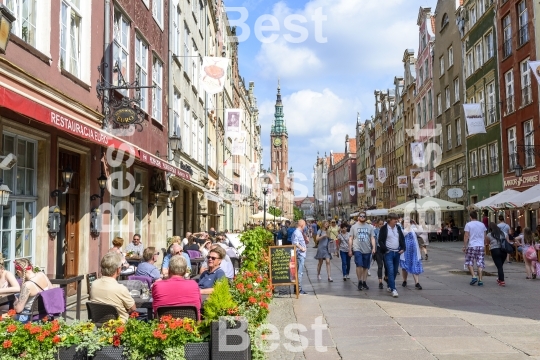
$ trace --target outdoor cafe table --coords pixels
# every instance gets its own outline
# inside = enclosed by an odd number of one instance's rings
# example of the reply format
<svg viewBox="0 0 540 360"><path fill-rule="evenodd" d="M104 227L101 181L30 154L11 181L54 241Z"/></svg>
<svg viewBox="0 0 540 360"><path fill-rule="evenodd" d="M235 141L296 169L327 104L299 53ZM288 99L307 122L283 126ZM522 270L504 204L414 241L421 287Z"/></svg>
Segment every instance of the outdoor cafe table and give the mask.
<svg viewBox="0 0 540 360"><path fill-rule="evenodd" d="M60 285L60 287L64 289L64 297L66 308L67 306L67 285L77 282L76 312L76 319L80 320L81 293L81 282L84 278L84 275L62 275L46 274L52 284ZM66 313L65 310L62 314L62 318L66 319Z"/></svg>
<svg viewBox="0 0 540 360"><path fill-rule="evenodd" d="M149 299L143 299L139 296L132 296L134 301L135 301L136 308L143 308L147 309L147 314L148 320L152 320L154 315L153 312L153 298L150 297ZM200 296L203 303L206 301L209 295L204 294Z"/></svg>

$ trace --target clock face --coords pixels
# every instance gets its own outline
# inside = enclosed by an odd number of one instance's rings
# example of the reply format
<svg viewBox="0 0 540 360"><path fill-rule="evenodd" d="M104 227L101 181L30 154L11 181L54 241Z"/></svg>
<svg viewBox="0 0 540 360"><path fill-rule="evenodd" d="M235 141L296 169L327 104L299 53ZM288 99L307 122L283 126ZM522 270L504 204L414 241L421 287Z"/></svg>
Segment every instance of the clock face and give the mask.
<svg viewBox="0 0 540 360"><path fill-rule="evenodd" d="M273 144L276 146L281 146L282 142L280 138L275 138Z"/></svg>

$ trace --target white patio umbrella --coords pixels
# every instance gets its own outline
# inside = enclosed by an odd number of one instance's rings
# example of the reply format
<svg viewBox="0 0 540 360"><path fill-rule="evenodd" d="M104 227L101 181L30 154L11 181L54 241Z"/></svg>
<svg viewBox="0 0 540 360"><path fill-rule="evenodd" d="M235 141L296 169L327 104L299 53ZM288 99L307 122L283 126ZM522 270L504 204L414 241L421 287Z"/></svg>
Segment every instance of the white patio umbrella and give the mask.
<svg viewBox="0 0 540 360"><path fill-rule="evenodd" d="M463 205L432 197L425 197L416 200L416 205L414 199L404 203L392 208L388 209L388 212L398 213L402 214L414 212L416 210L420 211L424 210L430 210L437 211L435 210L446 211L454 211L465 210Z"/></svg>
<svg viewBox="0 0 540 360"><path fill-rule="evenodd" d="M254 214L250 216L251 219L258 220L263 220L264 218L264 212L261 212ZM266 213L266 221L273 220L274 215L267 212Z"/></svg>
<svg viewBox="0 0 540 360"><path fill-rule="evenodd" d="M531 200L540 197L540 184L538 184L524 191L518 195L502 204L498 204L500 208L506 208L510 209L515 208L520 208L524 207L526 202L528 203Z"/></svg>
<svg viewBox="0 0 540 360"><path fill-rule="evenodd" d="M493 210L497 209L498 207L497 205L503 204L516 198L517 196L521 194L520 192L512 189L508 189L492 196L477 203L471 204L468 208L472 210L479 210L485 208L489 208ZM501 207L504 208L504 205Z"/></svg>

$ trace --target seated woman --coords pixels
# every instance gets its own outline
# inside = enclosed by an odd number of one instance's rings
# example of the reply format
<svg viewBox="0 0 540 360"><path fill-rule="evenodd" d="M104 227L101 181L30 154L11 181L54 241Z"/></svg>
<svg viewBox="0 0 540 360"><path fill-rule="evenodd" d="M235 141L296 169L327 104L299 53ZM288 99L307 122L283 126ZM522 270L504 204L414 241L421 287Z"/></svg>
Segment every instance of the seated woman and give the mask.
<svg viewBox="0 0 540 360"><path fill-rule="evenodd" d="M41 272L35 273L32 265L28 259L23 258L14 261L16 273L17 276L22 279L22 282L20 294L14 304L14 308L17 313L17 319L22 322L27 322L31 319L29 317L32 305L37 295L43 291L51 289L52 285L46 275Z"/></svg>
<svg viewBox="0 0 540 360"><path fill-rule="evenodd" d="M136 269L135 266L129 264L126 260L125 255L122 251L122 247L124 242L123 238L117 236L113 239L112 244L113 242L113 247L108 251L110 252L117 253L121 255L122 261L122 270L121 275L130 275L134 273Z"/></svg>
<svg viewBox="0 0 540 360"><path fill-rule="evenodd" d="M165 280L159 281L153 284L152 288L153 306L154 314L159 307L168 306L194 305L197 309L198 315L200 318L201 298L201 293L197 284L194 280L184 279L187 268L187 260L181 255L173 255L169 262L169 278Z"/></svg>
<svg viewBox="0 0 540 360"><path fill-rule="evenodd" d="M207 257L207 263L208 267L200 276L199 283L198 283L201 294L209 294L213 292L213 287L215 282L221 278L226 276L224 271L220 267L221 262L225 255L225 250L219 246L215 246L209 253Z"/></svg>
<svg viewBox="0 0 540 360"><path fill-rule="evenodd" d="M185 251L189 250L199 251L199 245L195 243L195 238L194 236L190 236L188 240L188 244L183 247L184 252L187 252Z"/></svg>
<svg viewBox="0 0 540 360"><path fill-rule="evenodd" d="M20 286L14 275L9 271L5 270L4 265L4 260L2 255L0 252L0 296L5 296L15 294L20 292ZM9 310L9 305L5 304L0 306L0 314Z"/></svg>

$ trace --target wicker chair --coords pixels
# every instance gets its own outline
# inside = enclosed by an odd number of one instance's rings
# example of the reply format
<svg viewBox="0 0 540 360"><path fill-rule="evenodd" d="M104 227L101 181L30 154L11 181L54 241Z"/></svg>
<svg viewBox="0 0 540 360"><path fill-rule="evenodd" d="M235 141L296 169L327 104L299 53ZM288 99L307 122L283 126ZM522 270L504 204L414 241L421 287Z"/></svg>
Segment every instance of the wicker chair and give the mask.
<svg viewBox="0 0 540 360"><path fill-rule="evenodd" d="M183 306L173 306L157 307L157 313L158 319L165 315L170 315L174 318L188 318L192 319L196 321L199 320L198 316L198 312L196 307L191 305L187 305Z"/></svg>
<svg viewBox="0 0 540 360"><path fill-rule="evenodd" d="M103 324L110 320L115 320L119 318L119 314L117 309L114 306L100 303L87 302L86 305L88 313L88 318L94 322L96 327L100 328Z"/></svg>

